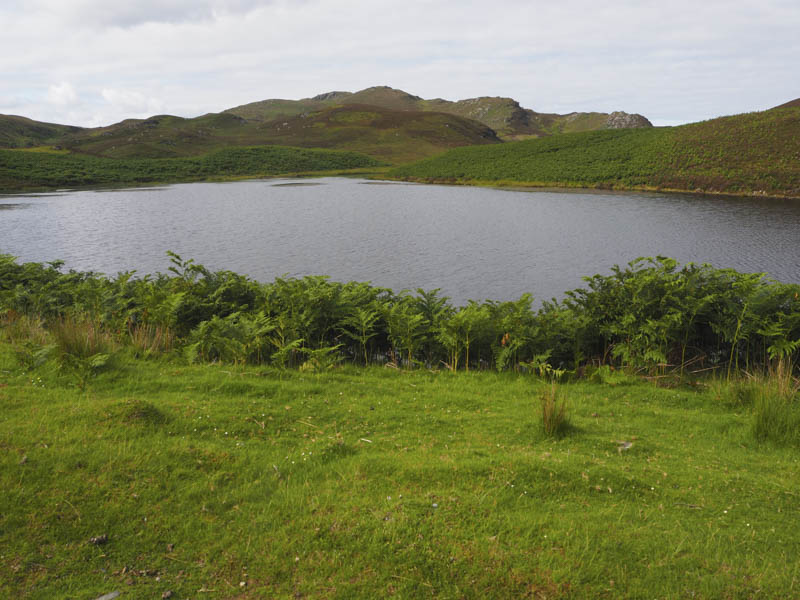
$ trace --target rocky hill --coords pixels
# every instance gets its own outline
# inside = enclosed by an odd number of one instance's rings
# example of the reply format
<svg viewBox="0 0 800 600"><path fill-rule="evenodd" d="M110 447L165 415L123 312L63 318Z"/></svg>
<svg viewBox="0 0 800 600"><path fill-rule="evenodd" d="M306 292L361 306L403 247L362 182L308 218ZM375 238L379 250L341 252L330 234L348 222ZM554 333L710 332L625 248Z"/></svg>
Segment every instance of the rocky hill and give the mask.
<svg viewBox="0 0 800 600"><path fill-rule="evenodd" d="M75 152L113 158L171 158L202 155L225 147L271 145L356 151L390 163L406 162L440 153L454 147L497 143L501 141L492 129L476 121L445 113L399 110L370 105L348 104L336 105L302 113L263 120L247 118L228 112L214 113L191 119L167 115L154 116L145 120L128 120L106 127L79 131L60 140L63 147Z"/></svg>
<svg viewBox="0 0 800 600"><path fill-rule="evenodd" d="M493 129L504 139L521 139L546 136L559 133L605 129L652 127L651 122L641 115L622 112L606 113L581 113L575 112L563 115L537 112L523 107L514 99L501 97L480 97L453 102L439 98L429 100L386 86L378 86L365 89L355 93L338 91L330 92L297 101L280 99L265 100L236 107L224 111L251 120L269 120L288 117L318 110L335 105L361 104L378 106L395 110L441 112L475 120Z"/></svg>

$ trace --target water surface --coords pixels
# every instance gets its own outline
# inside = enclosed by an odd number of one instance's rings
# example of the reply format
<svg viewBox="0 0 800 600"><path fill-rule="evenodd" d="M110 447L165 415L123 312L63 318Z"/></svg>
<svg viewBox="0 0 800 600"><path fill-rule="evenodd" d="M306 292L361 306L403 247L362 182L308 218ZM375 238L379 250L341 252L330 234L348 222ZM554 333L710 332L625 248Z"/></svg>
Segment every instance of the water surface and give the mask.
<svg viewBox="0 0 800 600"><path fill-rule="evenodd" d="M457 303L484 299L509 300L531 291L538 300L561 296L563 291L581 286L581 276L609 272L610 267L642 256L667 255L682 261L706 262L747 272L766 272L780 281L800 282L800 202L641 193L520 191L378 182L339 178L308 180L266 180L225 183L197 183L145 188L0 196L0 253L14 254L22 261L64 260L68 268L114 274L121 271L165 272L170 265L167 249L214 269L229 269L265 282L282 275L324 274L338 281L363 280L395 289L440 288Z"/></svg>

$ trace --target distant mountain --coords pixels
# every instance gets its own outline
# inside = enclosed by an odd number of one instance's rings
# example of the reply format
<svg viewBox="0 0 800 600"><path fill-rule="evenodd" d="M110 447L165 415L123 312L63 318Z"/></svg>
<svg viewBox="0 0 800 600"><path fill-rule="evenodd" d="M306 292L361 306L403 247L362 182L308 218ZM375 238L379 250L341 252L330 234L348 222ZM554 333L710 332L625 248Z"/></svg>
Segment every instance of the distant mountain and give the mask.
<svg viewBox="0 0 800 600"><path fill-rule="evenodd" d="M493 129L504 139L521 139L533 137L542 137L558 133L604 129L652 127L651 122L641 115L621 112L607 113L571 113L563 115L536 112L522 107L514 99L499 97L480 97L455 102L441 99L426 100L403 91L385 86L378 86L365 89L355 93L336 91L297 101L277 99L260 101L232 108L224 111L251 120L272 120L315 111L335 105L361 104L378 106L395 110L441 112L475 120Z"/></svg>
<svg viewBox="0 0 800 600"><path fill-rule="evenodd" d="M374 106L350 104L343 106L333 106L298 114L265 120L251 120L229 112L208 114L191 120L165 114L142 120L128 120L106 127L80 131L59 140L64 147L75 152L114 158L161 158L194 156L231 146L275 145L357 151L391 163L406 162L440 153L452 147L497 143L501 141L492 129L475 121L454 115L434 112L402 111Z"/></svg>
<svg viewBox="0 0 800 600"><path fill-rule="evenodd" d="M709 120L677 127L638 127L640 116L621 113L573 113L569 115L546 115L525 109L509 98L479 98L455 102L422 99L392 88L378 87L356 92L331 92L300 101L268 100L190 119L167 115L127 120L105 127L89 129L33 121L22 117L0 115L0 148L35 148L36 152L0 149L0 188L124 182L168 181L309 171L316 167L337 169L372 168L381 163L406 165L392 171L389 176L420 181L674 190L800 198L800 98L770 110ZM360 154L311 153L303 148L345 150ZM176 158L180 161L114 159ZM507 144L496 134L503 130Z"/></svg>
<svg viewBox="0 0 800 600"><path fill-rule="evenodd" d="M627 129L632 133L656 132L659 140L671 139L640 115L621 112L550 114L524 108L511 98L483 97L457 101L426 99L384 85L354 92L335 91L300 100L265 100L194 118L158 115L145 119L128 119L106 127L85 128L39 122L20 116L0 115L0 148L58 147L69 152L105 158L176 158L200 156L226 148L258 146L285 146L361 152L381 162L397 165L431 157L459 147L501 145L502 141L557 139L559 134ZM659 179L643 178L658 188L693 182L695 188L736 192L733 175L724 171L724 164L735 165L745 174L753 171L752 164L778 165L792 160L793 154L781 155L781 148L794 148L791 136L796 134L796 111L800 104L798 98L761 114L756 131L739 131L747 121L738 117L712 121L712 130L702 123L680 129L683 148L692 151L679 159L692 162L692 176L683 179L689 167L681 166L681 177L673 183L665 173L672 171L659 163ZM786 181L772 185L767 174L763 187L740 175L740 189L793 190L798 186ZM574 138L563 143L593 145L601 138ZM612 143L626 158L632 149L621 141ZM713 177L701 174L705 164L716 164ZM696 153L712 147L711 154L693 162ZM497 151L496 155L521 152L520 146ZM509 176L512 181L532 177L534 172ZM746 143L750 145L738 155L731 148ZM702 132L690 144L686 141L692 131ZM525 161L520 158L516 163L527 173ZM723 136L719 144L709 141L717 135ZM753 149L763 149L763 155L752 155ZM740 156L749 156L750 163L743 164ZM619 184L629 185L626 174ZM441 177L454 177L444 169ZM602 153L600 147L588 150ZM630 140L645 140L634 135Z"/></svg>
<svg viewBox="0 0 800 600"><path fill-rule="evenodd" d="M0 148L23 148L52 143L65 135L81 131L83 128L35 121L25 117L12 115L0 115Z"/></svg>
<svg viewBox="0 0 800 600"><path fill-rule="evenodd" d="M573 113L566 115L545 114L526 109L510 98L483 97L453 102L441 99L427 100L387 86L376 86L356 92L334 91L301 100L266 100L195 118L159 115L144 119L128 119L105 127L84 128L36 122L22 117L0 115L0 148L21 148L55 144L73 152L113 158L169 158L195 156L233 146L276 145L356 151L393 164L425 158L455 147L498 143L502 141L548 136L557 133L610 128L651 127L644 117L622 113Z"/></svg>

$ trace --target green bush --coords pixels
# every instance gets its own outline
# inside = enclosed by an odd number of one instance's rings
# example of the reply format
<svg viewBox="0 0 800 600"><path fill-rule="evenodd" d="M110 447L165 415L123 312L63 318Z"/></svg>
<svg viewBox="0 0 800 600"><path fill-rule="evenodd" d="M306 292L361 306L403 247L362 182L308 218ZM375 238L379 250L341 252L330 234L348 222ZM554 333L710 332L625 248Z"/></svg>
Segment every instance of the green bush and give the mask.
<svg viewBox="0 0 800 600"><path fill-rule="evenodd" d="M12 257L0 255L0 314L4 315L3 334L16 343L22 338L44 347L53 339L61 356L77 358L86 372L98 371L119 344L127 344L138 357L176 351L195 361L214 361L296 367L311 355L319 362L367 363L391 361L404 366L467 370L478 368L534 373L552 380L573 372L610 384L622 383L628 374L642 373L679 380L696 372L724 374L729 382L737 372L763 372L778 363L786 374L796 371L800 322L800 286L773 282L760 275L691 264L682 265L666 257L642 258L612 269L611 274L586 277L586 287L566 292L566 300L546 302L536 311L529 293L514 302L472 301L459 308L434 292L397 293L365 283L334 283L324 277L282 278L263 284L229 271L214 272L171 253L173 264L169 273L135 279L130 272L111 278L92 273L63 272L61 264L16 263ZM739 406L751 400L730 400Z"/></svg>

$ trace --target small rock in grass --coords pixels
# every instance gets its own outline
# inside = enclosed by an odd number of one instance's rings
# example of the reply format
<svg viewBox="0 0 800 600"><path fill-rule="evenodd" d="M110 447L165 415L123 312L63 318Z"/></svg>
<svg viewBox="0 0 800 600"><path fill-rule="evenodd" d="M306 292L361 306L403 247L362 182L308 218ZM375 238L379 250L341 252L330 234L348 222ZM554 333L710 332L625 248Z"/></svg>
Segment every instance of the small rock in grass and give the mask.
<svg viewBox="0 0 800 600"><path fill-rule="evenodd" d="M632 447L633 443L628 441L618 441L618 448L617 448L619 453L629 450Z"/></svg>
<svg viewBox="0 0 800 600"><path fill-rule="evenodd" d="M94 545L102 545L108 542L108 536L107 534L104 534L90 538L89 542Z"/></svg>
<svg viewBox="0 0 800 600"><path fill-rule="evenodd" d="M170 598L173 596L173 592L170 590L166 590L168 591L163 592L161 596L161 598L165 600Z"/></svg>

